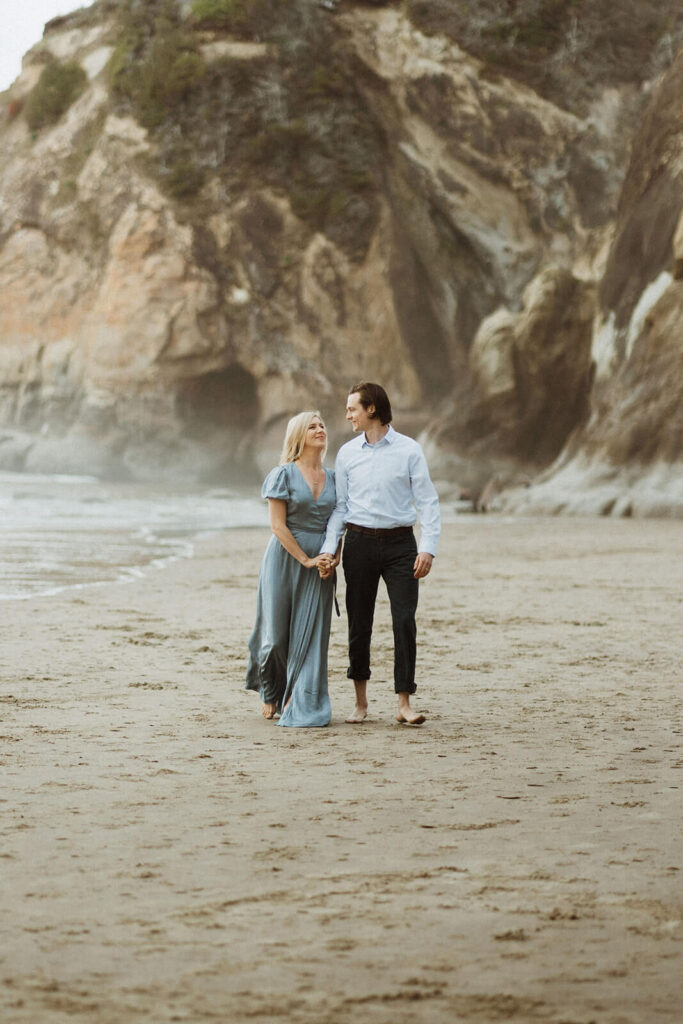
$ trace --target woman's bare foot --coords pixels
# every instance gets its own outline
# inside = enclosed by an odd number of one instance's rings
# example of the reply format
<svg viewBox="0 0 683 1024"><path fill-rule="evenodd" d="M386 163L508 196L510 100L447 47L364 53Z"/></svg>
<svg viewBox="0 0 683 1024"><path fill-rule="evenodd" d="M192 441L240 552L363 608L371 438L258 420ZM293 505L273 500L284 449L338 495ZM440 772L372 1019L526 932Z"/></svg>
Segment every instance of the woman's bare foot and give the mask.
<svg viewBox="0 0 683 1024"><path fill-rule="evenodd" d="M361 724L366 719L368 710L367 705L359 705L357 704L353 713L345 719L346 723L353 724Z"/></svg>
<svg viewBox="0 0 683 1024"><path fill-rule="evenodd" d="M262 716L266 719L274 719L276 712L276 705L273 703L261 702L261 710Z"/></svg>

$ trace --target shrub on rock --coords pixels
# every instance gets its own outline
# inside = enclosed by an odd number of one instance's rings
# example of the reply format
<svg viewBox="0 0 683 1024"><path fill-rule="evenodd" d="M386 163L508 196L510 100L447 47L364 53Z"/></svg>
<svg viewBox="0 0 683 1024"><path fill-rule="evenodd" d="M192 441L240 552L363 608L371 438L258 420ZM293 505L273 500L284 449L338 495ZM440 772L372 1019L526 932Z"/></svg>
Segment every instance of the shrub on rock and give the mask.
<svg viewBox="0 0 683 1024"><path fill-rule="evenodd" d="M35 131L58 121L84 89L87 79L84 69L75 60L64 63L54 59L45 65L38 81L29 96L25 109L26 117L30 128Z"/></svg>

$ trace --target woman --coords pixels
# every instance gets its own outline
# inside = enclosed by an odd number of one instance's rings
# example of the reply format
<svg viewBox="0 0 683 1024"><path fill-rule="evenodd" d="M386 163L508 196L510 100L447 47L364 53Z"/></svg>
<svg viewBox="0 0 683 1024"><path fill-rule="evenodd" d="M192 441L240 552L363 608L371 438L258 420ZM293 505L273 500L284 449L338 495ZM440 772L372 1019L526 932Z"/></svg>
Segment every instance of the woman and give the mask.
<svg viewBox="0 0 683 1024"><path fill-rule="evenodd" d="M281 726L327 726L331 716L327 679L327 659L334 585L334 569L339 562L339 549L334 558L319 554L328 520L336 501L334 473L322 467L328 443L325 426L318 412L306 411L292 418L288 423L280 464L269 473L262 488L262 496L268 499L270 523L272 534L264 556L259 577L256 623L249 641L250 656L245 688L260 691L263 717L271 719L279 712Z"/></svg>

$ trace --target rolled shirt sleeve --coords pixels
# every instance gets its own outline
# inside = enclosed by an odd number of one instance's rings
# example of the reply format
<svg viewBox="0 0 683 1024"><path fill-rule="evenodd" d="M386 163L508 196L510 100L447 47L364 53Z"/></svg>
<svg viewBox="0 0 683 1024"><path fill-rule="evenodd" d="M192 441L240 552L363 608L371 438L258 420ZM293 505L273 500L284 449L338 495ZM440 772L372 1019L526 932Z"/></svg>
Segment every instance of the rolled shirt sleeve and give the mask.
<svg viewBox="0 0 683 1024"><path fill-rule="evenodd" d="M425 456L421 448L417 445L417 450L411 455L410 466L410 474L412 494L419 518L421 530L420 540L418 546L418 551L428 553L435 557L440 535L441 524L438 494L431 480Z"/></svg>
<svg viewBox="0 0 683 1024"><path fill-rule="evenodd" d="M344 530L346 520L348 492L348 473L343 458L341 449L337 457L335 465L336 505L328 521L325 538L320 552L334 555Z"/></svg>

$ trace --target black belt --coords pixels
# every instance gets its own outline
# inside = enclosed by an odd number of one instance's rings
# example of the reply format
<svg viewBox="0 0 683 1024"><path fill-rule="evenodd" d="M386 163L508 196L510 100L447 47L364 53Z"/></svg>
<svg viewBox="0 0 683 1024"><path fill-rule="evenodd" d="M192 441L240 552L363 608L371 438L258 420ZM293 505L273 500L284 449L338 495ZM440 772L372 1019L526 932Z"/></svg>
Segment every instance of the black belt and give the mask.
<svg viewBox="0 0 683 1024"><path fill-rule="evenodd" d="M353 531L375 537L388 537L402 534L413 533L413 526L402 526L391 528L370 528L352 523L346 523L346 528Z"/></svg>

